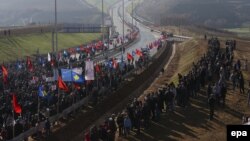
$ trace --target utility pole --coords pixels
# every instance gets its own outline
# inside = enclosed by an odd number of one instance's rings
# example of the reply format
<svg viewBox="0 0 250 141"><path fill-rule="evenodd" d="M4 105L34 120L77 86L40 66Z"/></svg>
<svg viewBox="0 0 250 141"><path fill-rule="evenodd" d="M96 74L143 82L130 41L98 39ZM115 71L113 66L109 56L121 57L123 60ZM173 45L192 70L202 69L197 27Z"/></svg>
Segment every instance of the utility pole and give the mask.
<svg viewBox="0 0 250 141"><path fill-rule="evenodd" d="M102 29L102 35L103 45L104 43L104 1L102 0L102 27L101 25Z"/></svg>
<svg viewBox="0 0 250 141"><path fill-rule="evenodd" d="M55 49L54 44L55 46L54 37L54 31L52 29L52 51L54 55L55 53Z"/></svg>
<svg viewBox="0 0 250 141"><path fill-rule="evenodd" d="M124 17L124 0L121 2L123 2L122 5L123 10L122 8L123 12L123 41L122 39L123 42L122 43L124 44L124 41L125 37L124 39L125 34L124 36L125 32L125 28L124 25L125 27L124 22L125 22ZM124 46L122 46L122 54L124 54Z"/></svg>
<svg viewBox="0 0 250 141"><path fill-rule="evenodd" d="M59 64L58 59L59 61L58 56L58 38L57 23L57 0L55 0L55 26L54 24L55 28L54 26L55 30L55 34L53 35L57 36L55 38L55 47L56 51L55 49L56 53L55 51L55 57L57 61L57 72L59 68ZM59 110L60 98L60 91L58 87L58 93L57 108L57 114L59 114ZM59 73L57 73L58 78L59 77Z"/></svg>
<svg viewBox="0 0 250 141"><path fill-rule="evenodd" d="M123 9L123 38L124 40L125 31L125 27L124 29L125 24L124 26L125 22L124 24L125 20L124 15L124 0L123 0L123 4L122 9L123 7L122 11Z"/></svg>
<svg viewBox="0 0 250 141"><path fill-rule="evenodd" d="M132 0L132 14L131 12L132 18L132 29L134 25L133 23L134 17L133 18L134 14L134 0Z"/></svg>
<svg viewBox="0 0 250 141"><path fill-rule="evenodd" d="M57 24L57 0L55 0L55 34L56 36L55 41L56 53L56 57L57 59L58 47L58 37Z"/></svg>

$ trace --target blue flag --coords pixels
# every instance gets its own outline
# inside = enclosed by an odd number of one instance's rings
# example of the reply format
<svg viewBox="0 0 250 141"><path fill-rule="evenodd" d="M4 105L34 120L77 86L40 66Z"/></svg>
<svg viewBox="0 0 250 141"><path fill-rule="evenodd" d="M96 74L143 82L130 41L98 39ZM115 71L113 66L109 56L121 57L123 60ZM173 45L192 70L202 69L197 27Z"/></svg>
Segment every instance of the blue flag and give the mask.
<svg viewBox="0 0 250 141"><path fill-rule="evenodd" d="M77 46L76 51L80 51L80 47L78 47Z"/></svg>
<svg viewBox="0 0 250 141"><path fill-rule="evenodd" d="M133 57L137 54L136 53L135 51L132 51L132 55Z"/></svg>
<svg viewBox="0 0 250 141"><path fill-rule="evenodd" d="M64 57L68 57L68 52L65 50L64 49L63 55Z"/></svg>
<svg viewBox="0 0 250 141"><path fill-rule="evenodd" d="M76 68L72 69L61 69L61 72L63 81L68 82L83 83L85 82L83 81L85 81L83 76L82 73L82 69Z"/></svg>
<svg viewBox="0 0 250 141"><path fill-rule="evenodd" d="M18 70L22 68L22 66L20 62L18 60L16 63L16 69Z"/></svg>
<svg viewBox="0 0 250 141"><path fill-rule="evenodd" d="M109 68L113 68L112 62L111 59L108 63Z"/></svg>
<svg viewBox="0 0 250 141"><path fill-rule="evenodd" d="M121 62L124 62L124 59L122 54L121 57Z"/></svg>
<svg viewBox="0 0 250 141"><path fill-rule="evenodd" d="M43 89L43 86L39 86L38 93L39 96L42 97L46 97L47 95L46 91Z"/></svg>

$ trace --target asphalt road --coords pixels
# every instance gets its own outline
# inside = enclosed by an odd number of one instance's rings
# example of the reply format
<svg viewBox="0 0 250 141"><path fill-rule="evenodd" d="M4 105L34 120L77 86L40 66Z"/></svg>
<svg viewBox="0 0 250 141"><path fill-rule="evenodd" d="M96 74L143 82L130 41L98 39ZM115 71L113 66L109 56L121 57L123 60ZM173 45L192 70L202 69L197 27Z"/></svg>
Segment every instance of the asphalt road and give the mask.
<svg viewBox="0 0 250 141"><path fill-rule="evenodd" d="M160 37L160 35L159 33L151 32L150 29L147 28L143 25L137 22L135 22L137 27L139 28L140 32L140 40L136 43L127 49L125 51L124 55L125 57L123 58L127 58L126 57L127 52L131 53L133 50L138 49L145 47L150 43L154 41ZM120 33L121 36L123 32L123 27L122 20L119 16L118 14L119 10L118 12L119 9L122 16L122 1L113 6L113 18L114 24L116 27L116 31ZM131 23L132 23L132 18L128 12L127 13L126 8L131 2L132 1L127 1L125 0L125 9L124 18L126 22ZM125 34L129 32L126 31L129 29L127 25L125 23ZM153 55L156 53L156 49L154 50L155 49L151 50L151 55ZM119 55L117 54L114 56L118 57ZM120 54L121 56L121 53Z"/></svg>
<svg viewBox="0 0 250 141"><path fill-rule="evenodd" d="M101 62L105 60L105 56L108 56L109 58L114 57L118 58L119 59L123 56L123 58L126 62L127 58L126 57L127 53L133 53L131 52L136 50L135 49L145 48L148 44L154 41L159 38L160 38L160 34L155 32L151 32L148 28L138 22L134 20L136 24L140 31L140 39L134 44L126 48L124 54L120 51L115 50L109 51L108 51L106 55L104 56L101 55L94 58L94 61L97 62ZM116 31L118 32L120 37L124 36L123 35L123 27L122 18L118 15L119 11L122 16L122 1L114 5L110 11L110 15L114 14L113 15L113 20ZM128 12L127 13L126 8L131 2L132 1L127 1L125 0L125 9L124 18L126 22L131 24L132 22L132 18ZM130 27L125 24L124 27L124 35L128 34L130 29ZM155 47L154 49L150 50L150 55L153 56L157 51L157 49ZM75 56L79 57L79 53ZM137 59L138 59L136 55L134 58ZM76 55L72 55L72 57L74 56Z"/></svg>

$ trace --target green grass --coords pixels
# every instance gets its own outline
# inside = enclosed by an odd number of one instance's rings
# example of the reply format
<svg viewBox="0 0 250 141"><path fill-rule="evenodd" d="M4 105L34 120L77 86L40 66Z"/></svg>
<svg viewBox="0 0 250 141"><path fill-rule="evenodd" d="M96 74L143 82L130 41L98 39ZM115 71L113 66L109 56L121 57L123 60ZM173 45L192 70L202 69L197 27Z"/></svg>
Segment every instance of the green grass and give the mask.
<svg viewBox="0 0 250 141"><path fill-rule="evenodd" d="M0 61L7 61L16 60L17 58L21 58L25 56L29 56L35 54L36 54L37 50L39 49L40 54L45 54L49 52L51 52L52 44L52 38L51 33L45 33L43 34L30 34L21 36L17 36L0 38ZM85 44L97 39L102 35L98 33L75 33L71 34L67 33L68 34L59 33L58 36L58 48L59 50L68 48L76 46L81 44Z"/></svg>
<svg viewBox="0 0 250 141"><path fill-rule="evenodd" d="M101 11L102 9L102 1L100 0L86 0L87 3L97 8ZM107 13L108 13L108 7L115 3L116 2L120 0L104 0L104 12Z"/></svg>

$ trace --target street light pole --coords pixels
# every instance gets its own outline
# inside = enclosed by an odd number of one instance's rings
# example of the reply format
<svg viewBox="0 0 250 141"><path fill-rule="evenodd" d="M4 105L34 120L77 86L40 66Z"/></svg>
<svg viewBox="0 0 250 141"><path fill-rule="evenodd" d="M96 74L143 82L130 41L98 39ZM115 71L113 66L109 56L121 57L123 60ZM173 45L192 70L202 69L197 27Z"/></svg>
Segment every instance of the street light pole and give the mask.
<svg viewBox="0 0 250 141"><path fill-rule="evenodd" d="M103 45L104 43L104 1L102 0L102 35Z"/></svg>
<svg viewBox="0 0 250 141"><path fill-rule="evenodd" d="M132 18L132 29L134 25L133 23L134 17L133 18L134 14L134 0L132 0L132 14L131 12Z"/></svg>
<svg viewBox="0 0 250 141"><path fill-rule="evenodd" d="M124 0L123 1L122 5L123 4L122 6L123 10L123 43L124 41L124 33L125 35L124 22L125 22L124 19Z"/></svg>
<svg viewBox="0 0 250 141"><path fill-rule="evenodd" d="M56 53L56 57L57 59L58 47L58 37L57 24L57 0L55 0L55 36L56 34L55 43Z"/></svg>
<svg viewBox="0 0 250 141"><path fill-rule="evenodd" d="M55 27L54 31L55 29L55 34L52 34L56 36L55 39L55 47L56 51L55 55L57 55L55 57L57 61L57 66L58 68L56 69L59 69L58 54L58 38L57 23L57 0L55 0L55 22L54 29ZM58 87L58 94L57 98L58 96L57 105L57 114L59 114L59 110L60 98L60 93L59 95L60 91ZM59 73L57 73L58 78L59 77Z"/></svg>
<svg viewBox="0 0 250 141"><path fill-rule="evenodd" d="M122 2L122 6L123 10L122 8L123 13L122 11L123 15L123 22L122 20L123 24L123 35L122 42L123 40L122 44L124 44L125 38L124 39L125 30L124 25L125 27L124 22L125 22L124 17L124 0ZM122 46L122 54L124 54L124 46Z"/></svg>

